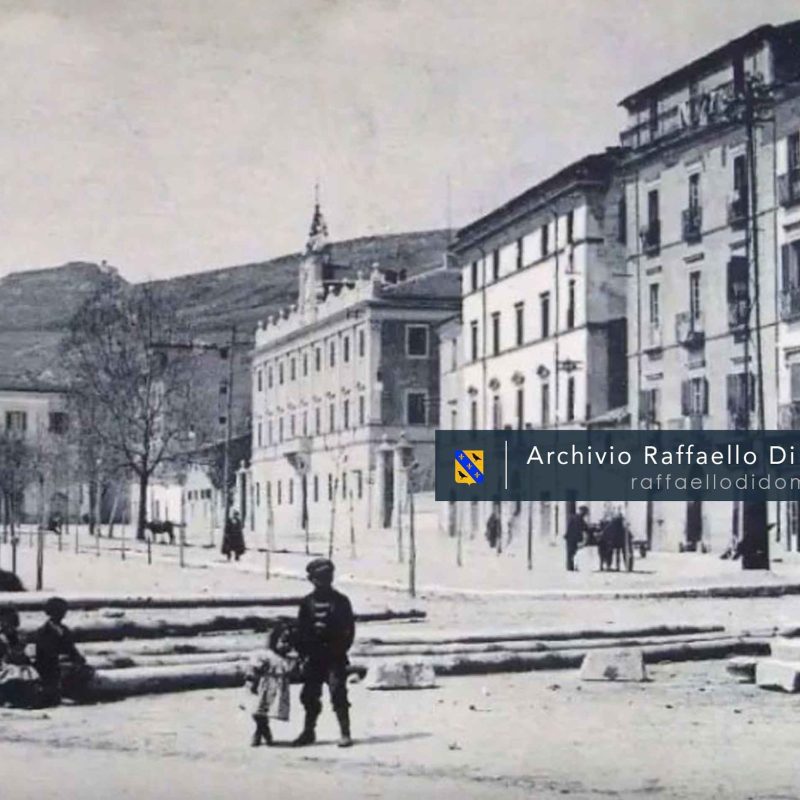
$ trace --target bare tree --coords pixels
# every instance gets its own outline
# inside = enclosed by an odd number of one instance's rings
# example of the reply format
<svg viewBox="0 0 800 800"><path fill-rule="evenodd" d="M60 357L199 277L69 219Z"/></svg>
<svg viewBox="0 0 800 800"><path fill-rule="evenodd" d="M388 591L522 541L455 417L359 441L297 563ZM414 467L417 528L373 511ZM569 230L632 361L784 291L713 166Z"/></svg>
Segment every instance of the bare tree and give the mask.
<svg viewBox="0 0 800 800"><path fill-rule="evenodd" d="M35 457L32 449L22 436L9 431L0 431L0 491L4 514L4 531L10 530L13 538L18 519L19 507L19 500L26 487L33 478L35 470Z"/></svg>
<svg viewBox="0 0 800 800"><path fill-rule="evenodd" d="M118 468L134 476L138 485L137 539L144 539L147 492L150 479L159 468L182 457L182 447L191 424L193 403L191 375L195 358L192 351L173 347L183 338L177 308L158 288L124 286L110 280L76 313L64 342L64 354L71 380L70 389L74 404L83 411L78 420L78 436L85 439L84 455L95 464L107 457Z"/></svg>

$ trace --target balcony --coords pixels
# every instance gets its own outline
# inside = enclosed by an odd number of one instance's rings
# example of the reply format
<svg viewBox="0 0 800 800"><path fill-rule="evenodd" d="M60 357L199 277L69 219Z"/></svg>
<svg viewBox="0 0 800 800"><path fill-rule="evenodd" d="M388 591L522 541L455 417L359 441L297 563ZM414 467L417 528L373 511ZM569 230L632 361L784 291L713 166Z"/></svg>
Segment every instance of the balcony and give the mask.
<svg viewBox="0 0 800 800"><path fill-rule="evenodd" d="M642 249L645 254L649 256L656 255L660 252L660 220L656 219L650 221L647 225L643 226L640 231L640 236L642 244Z"/></svg>
<svg viewBox="0 0 800 800"><path fill-rule="evenodd" d="M732 228L739 229L745 226L747 222L748 210L746 197L740 194L732 198L728 204L728 225Z"/></svg>
<svg viewBox="0 0 800 800"><path fill-rule="evenodd" d="M702 314L693 314L690 312L683 312L676 315L676 325L675 329L676 341L681 345L689 349L694 349L704 347L705 338L703 320Z"/></svg>
<svg viewBox="0 0 800 800"><path fill-rule="evenodd" d="M682 232L683 240L687 243L696 243L702 240L702 208L698 206L692 206L682 211Z"/></svg>
<svg viewBox="0 0 800 800"><path fill-rule="evenodd" d="M781 320L786 322L796 320L800 317L800 287L792 287L782 291L780 295L780 314Z"/></svg>
<svg viewBox="0 0 800 800"><path fill-rule="evenodd" d="M644 348L645 352L656 352L663 349L663 335L661 325L650 325L645 333L644 342Z"/></svg>
<svg viewBox="0 0 800 800"><path fill-rule="evenodd" d="M790 207L800 203L800 169L796 168L783 175L778 176L778 192L780 205L784 207Z"/></svg>
<svg viewBox="0 0 800 800"><path fill-rule="evenodd" d="M784 430L800 430L800 401L795 400L779 406L779 429Z"/></svg>

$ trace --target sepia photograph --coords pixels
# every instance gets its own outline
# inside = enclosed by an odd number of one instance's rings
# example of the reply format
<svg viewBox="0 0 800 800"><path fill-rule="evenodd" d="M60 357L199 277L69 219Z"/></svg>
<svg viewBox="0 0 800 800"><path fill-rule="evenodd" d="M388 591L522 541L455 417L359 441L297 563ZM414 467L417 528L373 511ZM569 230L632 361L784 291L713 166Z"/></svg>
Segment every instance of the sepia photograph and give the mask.
<svg viewBox="0 0 800 800"><path fill-rule="evenodd" d="M0 796L4 800L405 799L535 800L791 800L800 796L795 736L800 712L800 3L785 0L0 0L0 509Z"/></svg>

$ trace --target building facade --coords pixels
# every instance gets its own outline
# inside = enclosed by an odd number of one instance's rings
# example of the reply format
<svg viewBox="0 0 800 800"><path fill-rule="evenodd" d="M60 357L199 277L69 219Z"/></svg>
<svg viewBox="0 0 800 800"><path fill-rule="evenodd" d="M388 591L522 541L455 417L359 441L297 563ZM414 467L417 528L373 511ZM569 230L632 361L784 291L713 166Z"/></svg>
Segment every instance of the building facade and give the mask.
<svg viewBox="0 0 800 800"><path fill-rule="evenodd" d="M630 151L624 166L627 256L631 425L635 427L673 429L770 429L793 423L793 402L800 394L800 327L797 322L797 285L793 241L800 239L796 171L800 156L796 77L800 69L800 26L796 24L756 29L649 85L621 101L629 119L620 141ZM742 508L740 502L632 503L631 522L656 548L723 551L742 530ZM797 509L780 509L774 503L767 508L774 538L796 550L798 539L797 522L787 528L787 521Z"/></svg>
<svg viewBox="0 0 800 800"><path fill-rule="evenodd" d="M459 272L444 265L409 276L383 273L376 266L368 277L334 263L325 222L317 205L300 274L298 304L257 329L252 362L253 378L252 460L249 475L255 539L270 535L277 541L290 535L328 536L331 529L376 529L391 526L406 495L407 466L403 454L413 453L397 444L412 446L419 488L432 487L434 432L439 422L439 359L438 324L459 310Z"/></svg>
<svg viewBox="0 0 800 800"><path fill-rule="evenodd" d="M624 153L615 149L582 159L459 231L455 247L462 271L462 323L457 364L458 380L447 377L458 397L448 397L443 424L455 429L539 429L584 427L590 419L626 403L626 321L625 248L623 243L622 188L616 173ZM564 531L565 519L578 498L564 504L543 499L527 510L538 535L554 539ZM448 525L459 524L474 532L483 526L489 509L457 503L448 510ZM505 524L512 524L522 510L518 503L502 510Z"/></svg>

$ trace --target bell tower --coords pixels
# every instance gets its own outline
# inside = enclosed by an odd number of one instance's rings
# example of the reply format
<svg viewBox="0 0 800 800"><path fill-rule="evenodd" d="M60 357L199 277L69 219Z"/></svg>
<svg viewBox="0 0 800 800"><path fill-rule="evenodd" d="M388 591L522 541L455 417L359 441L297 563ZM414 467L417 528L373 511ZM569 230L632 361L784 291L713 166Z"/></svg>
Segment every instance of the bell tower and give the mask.
<svg viewBox="0 0 800 800"><path fill-rule="evenodd" d="M319 189L318 184L315 188L315 205L304 255L300 265L299 278L298 307L300 311L313 307L324 295L324 283L326 276L326 268L331 262L331 248L327 224L321 209L319 198Z"/></svg>

